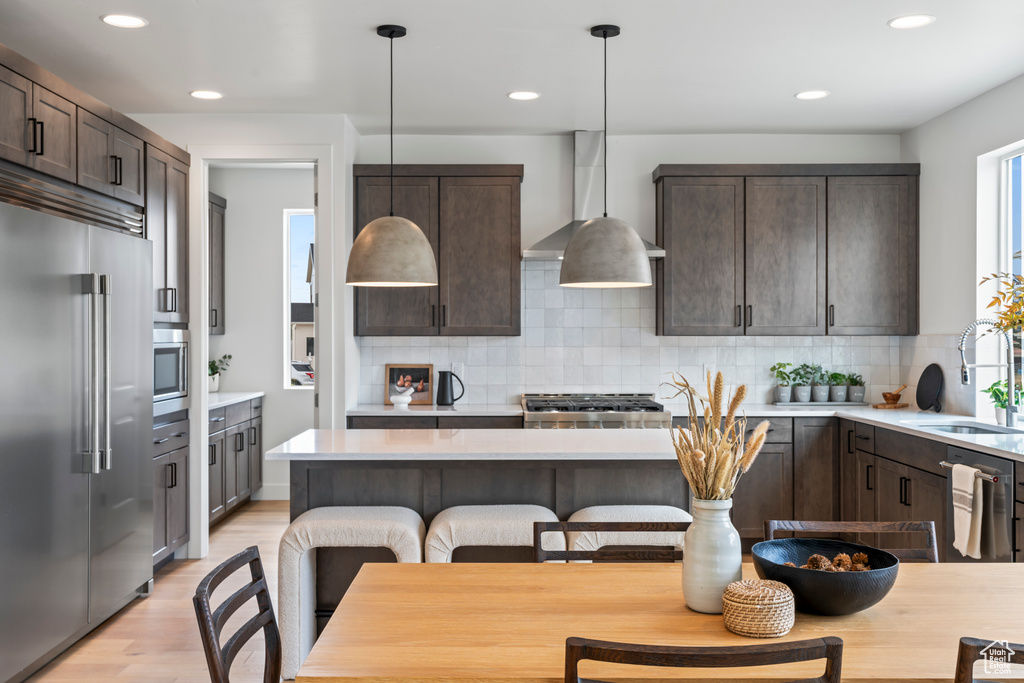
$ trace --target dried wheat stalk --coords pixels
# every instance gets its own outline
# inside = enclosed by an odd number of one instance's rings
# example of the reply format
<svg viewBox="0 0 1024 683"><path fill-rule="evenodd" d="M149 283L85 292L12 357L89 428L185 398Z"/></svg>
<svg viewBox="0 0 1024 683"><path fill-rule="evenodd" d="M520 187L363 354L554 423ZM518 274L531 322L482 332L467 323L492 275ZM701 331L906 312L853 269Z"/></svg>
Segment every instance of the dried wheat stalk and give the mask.
<svg viewBox="0 0 1024 683"><path fill-rule="evenodd" d="M709 371L706 379L707 397L703 396L681 375L673 373L672 380L663 384L676 390L671 399L685 393L688 410L689 428L678 427L673 432L672 437L680 467L696 498L704 500L723 500L731 498L739 480L750 468L764 444L770 423L766 420L758 424L745 444L746 417L736 417L739 408L746 395L746 385L739 386L729 400L723 421L724 377L719 371L713 379ZM701 409L698 413L698 401Z"/></svg>

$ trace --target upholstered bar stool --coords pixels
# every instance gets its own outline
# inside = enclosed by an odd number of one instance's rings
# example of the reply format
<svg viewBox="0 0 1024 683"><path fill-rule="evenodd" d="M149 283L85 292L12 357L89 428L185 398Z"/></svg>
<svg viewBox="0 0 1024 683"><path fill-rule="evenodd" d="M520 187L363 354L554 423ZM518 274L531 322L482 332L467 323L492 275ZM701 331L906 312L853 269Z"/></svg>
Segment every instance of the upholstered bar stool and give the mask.
<svg viewBox="0 0 1024 683"><path fill-rule="evenodd" d="M612 505L588 507L577 511L569 517L568 522L667 522L688 523L693 521L691 515L683 510L672 506L654 505ZM570 532L566 534L567 549L571 551L576 550L595 551L607 546L628 546L632 547L669 546L682 550L684 546L684 532L673 533L659 532L589 532Z"/></svg>
<svg viewBox="0 0 1024 683"><path fill-rule="evenodd" d="M319 507L303 513L288 527L281 539L279 557L279 588L278 611L283 650L282 675L284 679L294 679L300 667L312 648L316 635L315 605L316 601L316 550L322 548L389 548L401 563L422 563L425 523L414 510L402 507Z"/></svg>
<svg viewBox="0 0 1024 683"><path fill-rule="evenodd" d="M558 522L556 514L545 507L533 505L482 505L478 506L458 506L442 510L433 520L426 538L425 557L427 563L451 563L454 550L460 547L533 547L533 523L538 522ZM545 536L545 547L565 550L565 538L563 533L552 533Z"/></svg>

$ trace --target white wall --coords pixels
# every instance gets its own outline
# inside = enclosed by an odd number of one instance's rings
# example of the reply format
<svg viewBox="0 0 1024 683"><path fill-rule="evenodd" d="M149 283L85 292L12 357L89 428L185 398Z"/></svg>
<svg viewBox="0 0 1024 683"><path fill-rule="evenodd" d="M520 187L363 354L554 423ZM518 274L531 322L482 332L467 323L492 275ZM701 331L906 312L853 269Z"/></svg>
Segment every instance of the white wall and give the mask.
<svg viewBox="0 0 1024 683"><path fill-rule="evenodd" d="M209 189L227 200L225 224L225 335L210 336L209 351L211 359L232 354L231 366L221 377L220 391L264 391L263 439L268 448L313 427L313 388L284 388L285 336L285 257L283 215L284 209L309 209L313 208L314 178L312 170L251 169L214 169L209 171ZM266 462L264 466L264 485L257 498L288 499L289 470L286 462Z"/></svg>
<svg viewBox="0 0 1024 683"><path fill-rule="evenodd" d="M902 136L902 161L922 163L920 188L921 262L920 293L922 334L957 334L981 312L978 284L981 276L997 267L998 152L1024 140L1024 77L1018 77L925 123Z"/></svg>
<svg viewBox="0 0 1024 683"><path fill-rule="evenodd" d="M653 242L655 234L655 191L650 174L661 163L891 163L900 160L900 138L896 135L695 134L691 135L655 135L609 136L609 214L630 222L642 236ZM395 138L395 163L464 163L525 164L522 192L522 246L526 248L572 219L572 135L568 133L560 136L444 136L400 135ZM386 163L388 158L388 137L383 135L360 137L357 163Z"/></svg>

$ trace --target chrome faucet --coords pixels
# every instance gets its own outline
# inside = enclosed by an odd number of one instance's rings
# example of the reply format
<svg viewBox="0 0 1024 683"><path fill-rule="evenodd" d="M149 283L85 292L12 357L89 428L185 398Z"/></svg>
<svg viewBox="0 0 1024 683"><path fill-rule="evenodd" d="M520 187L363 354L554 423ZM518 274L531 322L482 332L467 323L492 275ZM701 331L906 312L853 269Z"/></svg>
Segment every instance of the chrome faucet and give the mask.
<svg viewBox="0 0 1024 683"><path fill-rule="evenodd" d="M970 364L966 363L965 346L967 337L979 327L986 326L997 329L998 322L994 319L985 318L973 321L963 331L958 348L961 356L961 380L964 385L970 384L971 379L969 368L997 367L1006 369L1008 390L1006 417L1007 426L1015 427L1017 422L1018 409L1016 398L1014 351L1011 337L1007 331L1001 331L1007 347L1007 361L1002 364Z"/></svg>

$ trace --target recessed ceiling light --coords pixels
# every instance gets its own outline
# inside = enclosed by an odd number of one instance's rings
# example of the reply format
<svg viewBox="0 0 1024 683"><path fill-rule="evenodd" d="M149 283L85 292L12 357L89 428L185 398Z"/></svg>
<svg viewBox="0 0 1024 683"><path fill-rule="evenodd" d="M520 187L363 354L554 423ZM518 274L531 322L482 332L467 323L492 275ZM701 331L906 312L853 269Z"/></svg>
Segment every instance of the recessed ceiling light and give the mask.
<svg viewBox="0 0 1024 683"><path fill-rule="evenodd" d="M140 28L147 25L148 21L140 17L127 15L109 14L101 17L102 21L109 25L120 28Z"/></svg>
<svg viewBox="0 0 1024 683"><path fill-rule="evenodd" d="M198 99L213 100L221 99L223 96L221 92L203 90L190 91L191 96Z"/></svg>
<svg viewBox="0 0 1024 683"><path fill-rule="evenodd" d="M803 100L816 100L823 99L829 96L830 92L826 90L809 90L796 93L794 96L798 99Z"/></svg>
<svg viewBox="0 0 1024 683"><path fill-rule="evenodd" d="M936 21L936 17L931 15L921 14L910 15L894 18L887 22L888 26L895 29L911 29L924 27Z"/></svg>
<svg viewBox="0 0 1024 683"><path fill-rule="evenodd" d="M507 94L510 99L522 101L534 100L540 97L539 93L531 91L514 91Z"/></svg>

